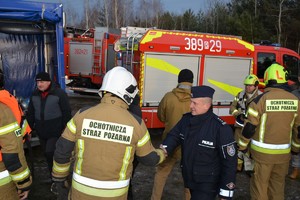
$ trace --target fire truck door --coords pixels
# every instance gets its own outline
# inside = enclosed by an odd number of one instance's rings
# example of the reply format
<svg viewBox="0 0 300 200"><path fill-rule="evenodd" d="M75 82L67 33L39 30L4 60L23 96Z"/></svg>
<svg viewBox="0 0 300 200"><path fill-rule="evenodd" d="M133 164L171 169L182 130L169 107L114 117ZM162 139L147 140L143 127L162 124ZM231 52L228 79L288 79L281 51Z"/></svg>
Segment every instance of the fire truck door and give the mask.
<svg viewBox="0 0 300 200"><path fill-rule="evenodd" d="M176 87L180 70L187 68L191 70L194 74L194 81L193 85L197 85L199 78L199 69L201 56L196 56L182 55L160 54L146 53L145 55L144 85L143 83L144 88L142 96L143 98L143 106L157 106L164 95L171 90Z"/></svg>
<svg viewBox="0 0 300 200"><path fill-rule="evenodd" d="M91 43L84 43L70 42L70 46L69 63L69 68L70 72L74 74L78 74L87 75L92 74L93 60L93 44Z"/></svg>
<svg viewBox="0 0 300 200"><path fill-rule="evenodd" d="M204 80L203 84L213 87L215 90L214 98L213 101L215 105L229 105L233 100L235 95L239 92L244 89L243 83L244 79L250 72L252 60L251 58L224 57L219 57L205 56L204 76Z"/></svg>

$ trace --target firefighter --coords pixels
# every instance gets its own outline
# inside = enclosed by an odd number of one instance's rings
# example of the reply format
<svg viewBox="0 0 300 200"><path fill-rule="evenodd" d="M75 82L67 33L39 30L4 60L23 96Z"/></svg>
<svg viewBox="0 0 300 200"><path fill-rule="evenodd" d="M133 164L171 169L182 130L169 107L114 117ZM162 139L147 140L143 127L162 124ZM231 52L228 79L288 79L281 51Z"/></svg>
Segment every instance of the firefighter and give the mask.
<svg viewBox="0 0 300 200"><path fill-rule="evenodd" d="M178 82L177 87L170 92L166 93L163 98L159 103L157 115L160 121L164 122L165 126L164 133L163 131L162 139L165 139L167 134L175 126L177 122L181 119L182 115L190 111L189 107L190 103L191 95L191 89L193 81L193 72L188 69L184 69L179 72L178 78ZM165 184L168 176L174 167L177 162L181 159L181 150L179 146L173 154L169 156L164 162L156 167L156 171L154 179L154 184L151 199L154 200L160 200L162 195ZM190 199L190 195L188 190L185 190L186 199Z"/></svg>
<svg viewBox="0 0 300 200"><path fill-rule="evenodd" d="M266 85L264 92L253 100L248 107L246 114L245 124L238 142L239 150L243 151L247 150L248 143L250 142L250 149L251 155L254 160L254 172L250 180L250 191L251 199L267 200L270 199L284 200L284 194L285 177L288 171L291 155L291 151L299 152L299 139L297 138L300 120L299 115L299 102L297 97L291 93L287 83L288 73L281 65L274 63L264 72L264 81Z"/></svg>
<svg viewBox="0 0 300 200"><path fill-rule="evenodd" d="M72 119L68 122L67 127L57 143L57 147L54 155L53 180L60 184L65 180L68 175L70 166L70 158L74 149L75 158L70 195L71 199L77 200L82 199L88 200L95 199L123 200L127 199L127 193L132 172L132 163L135 153L139 162L144 164L153 166L162 162L165 158L164 152L160 149L154 149L151 142L149 133L142 119L128 111L128 107L132 102L138 92L137 83L133 75L124 68L117 66L107 72L104 78L102 86L99 91L100 96L103 96L101 103L92 108L79 110Z"/></svg>
<svg viewBox="0 0 300 200"><path fill-rule="evenodd" d="M237 141L241 133L242 129L244 125L245 114L248 106L250 102L260 94L263 93L258 89L259 79L253 74L249 74L244 80L245 90L239 92L232 103L230 107L230 114L234 116L236 120L235 124L234 125L234 133L236 141ZM248 152L245 154L240 151L238 153L238 162L237 171L242 171L244 165L244 170L247 172L253 171L253 162Z"/></svg>
<svg viewBox="0 0 300 200"><path fill-rule="evenodd" d="M290 175L288 176L292 179L296 179L300 177L300 155L292 155L292 163L291 161L292 167L292 171ZM299 81L298 79L298 86L296 87L299 87L291 92L298 97L299 100L300 98L300 84L299 86L300 77L298 77Z"/></svg>
<svg viewBox="0 0 300 200"><path fill-rule="evenodd" d="M27 199L32 181L29 169L27 165L23 149L23 145L22 140L23 139L21 129L17 120L9 106L4 103L0 101L0 150L1 148L0 157L0 199L6 200ZM4 84L4 78L2 73L0 70L0 88L3 88Z"/></svg>
<svg viewBox="0 0 300 200"><path fill-rule="evenodd" d="M165 149L168 155L170 155L181 144L182 156L182 170L185 187L190 188L191 198L192 200L201 199L210 200L214 200L218 194L221 199L232 199L234 191L235 185L237 161L237 155L236 142L233 137L232 128L228 125L216 115L213 113L212 104L212 98L214 93L214 89L208 86L196 86L191 89L192 94L190 107L191 111L190 113L184 114L182 118L168 134L161 147Z"/></svg>

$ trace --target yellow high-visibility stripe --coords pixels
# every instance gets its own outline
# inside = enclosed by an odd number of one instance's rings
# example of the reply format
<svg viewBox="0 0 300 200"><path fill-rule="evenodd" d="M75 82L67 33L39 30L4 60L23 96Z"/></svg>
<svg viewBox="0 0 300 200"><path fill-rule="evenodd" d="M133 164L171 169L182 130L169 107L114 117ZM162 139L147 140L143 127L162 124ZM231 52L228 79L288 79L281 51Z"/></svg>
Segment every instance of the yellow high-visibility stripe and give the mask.
<svg viewBox="0 0 300 200"><path fill-rule="evenodd" d="M0 180L0 186L2 186L7 184L11 182L12 180L13 179L9 176L1 179Z"/></svg>
<svg viewBox="0 0 300 200"><path fill-rule="evenodd" d="M264 138L266 126L265 128L266 125L267 115L265 112L261 117L261 121L259 133L259 140L260 142L264 142Z"/></svg>
<svg viewBox="0 0 300 200"><path fill-rule="evenodd" d="M89 187L80 183L79 183L73 179L72 182L72 187L82 193L93 196L100 197L107 197L105 198L112 197L118 197L126 194L128 190L129 186L123 188L117 189L101 189Z"/></svg>
<svg viewBox="0 0 300 200"><path fill-rule="evenodd" d="M17 122L13 122L13 123L7 125L0 128L0 135L4 135L8 133L12 132L18 129L20 129L20 128Z"/></svg>
<svg viewBox="0 0 300 200"><path fill-rule="evenodd" d="M139 77L140 81L138 82L140 82L139 86L140 96L140 107L142 107L143 98L144 92L143 94L144 88L144 71L145 67L144 60L145 55L143 52L141 55L141 60L140 75L140 79Z"/></svg>
<svg viewBox="0 0 300 200"><path fill-rule="evenodd" d="M233 115L238 112L239 112L239 111L235 109L232 113L232 115Z"/></svg>
<svg viewBox="0 0 300 200"><path fill-rule="evenodd" d="M254 145L255 144L251 143L251 149L252 149L258 152L266 154L270 154L274 155L279 154L289 154L291 150L291 148L283 149L268 149Z"/></svg>
<svg viewBox="0 0 300 200"><path fill-rule="evenodd" d="M243 142L240 138L238 142L239 146L241 146L245 147L249 144L244 142Z"/></svg>
<svg viewBox="0 0 300 200"><path fill-rule="evenodd" d="M175 75L178 76L179 73L181 69L180 69L173 65L161 59L153 58L147 58L146 63L147 66L158 69L159 70L167 72Z"/></svg>
<svg viewBox="0 0 300 200"><path fill-rule="evenodd" d="M163 33L162 31L151 31L151 32L150 32L144 37L140 43L143 44L148 43L146 42L151 42L153 39L162 37ZM148 34L150 33L152 32L152 33L152 34ZM154 34L153 34L154 32L156 33Z"/></svg>
<svg viewBox="0 0 300 200"><path fill-rule="evenodd" d="M121 170L119 174L119 180L125 180L126 178L126 174L129 163L130 157L131 159L131 154L132 148L133 147L129 146L128 147L127 146L124 154L123 161L123 162Z"/></svg>
<svg viewBox="0 0 300 200"><path fill-rule="evenodd" d="M13 181L19 181L24 179L30 175L30 171L28 167L25 169L25 170L20 173L16 174L10 174L11 177Z"/></svg>
<svg viewBox="0 0 300 200"><path fill-rule="evenodd" d="M67 124L68 129L74 134L76 134L76 125L74 124L73 117Z"/></svg>
<svg viewBox="0 0 300 200"><path fill-rule="evenodd" d="M62 173L69 172L70 166L70 164L68 164L64 166L58 166L61 164L58 164L58 163L54 161L53 164L53 171L55 172Z"/></svg>
<svg viewBox="0 0 300 200"><path fill-rule="evenodd" d="M84 152L84 140L80 139L78 139L77 144L78 149L78 153L77 157L78 157L75 171L76 171L77 174L81 175L82 171L83 154Z"/></svg>
<svg viewBox="0 0 300 200"><path fill-rule="evenodd" d="M259 116L258 115L258 112L253 109L254 108L249 107L247 111L247 116L249 116L249 114L255 117Z"/></svg>
<svg viewBox="0 0 300 200"><path fill-rule="evenodd" d="M150 136L148 130L147 130L146 134L144 136L140 141L139 139L137 146L140 147L147 143L150 139Z"/></svg>
<svg viewBox="0 0 300 200"><path fill-rule="evenodd" d="M300 148L300 144L295 142L293 139L291 143L292 145L293 146L294 146L298 148Z"/></svg>
<svg viewBox="0 0 300 200"><path fill-rule="evenodd" d="M244 89L237 87L224 83L214 80L210 79L208 79L208 82L212 84L226 92L234 96L235 96Z"/></svg>

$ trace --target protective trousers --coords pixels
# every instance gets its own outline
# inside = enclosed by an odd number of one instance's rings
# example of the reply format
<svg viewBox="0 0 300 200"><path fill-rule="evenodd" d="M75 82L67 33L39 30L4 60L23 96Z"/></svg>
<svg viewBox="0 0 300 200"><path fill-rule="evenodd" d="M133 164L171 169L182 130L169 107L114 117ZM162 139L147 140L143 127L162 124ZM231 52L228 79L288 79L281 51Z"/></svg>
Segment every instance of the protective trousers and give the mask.
<svg viewBox="0 0 300 200"><path fill-rule="evenodd" d="M16 187L12 181L4 185L0 186L0 200L19 200L19 198Z"/></svg>
<svg viewBox="0 0 300 200"><path fill-rule="evenodd" d="M254 166L254 173L251 177L250 182L250 190L251 200L270 200L268 199L277 200L284 200L284 194L285 178L288 172L289 164L289 162L278 164L266 164L255 161Z"/></svg>
<svg viewBox="0 0 300 200"><path fill-rule="evenodd" d="M169 156L165 161L156 167L156 171L154 179L154 184L152 192L151 200L159 200L161 199L165 184L168 177L178 160L178 159L172 156ZM190 200L190 194L189 189L185 188L184 191L184 195L186 200ZM179 177L182 178L182 177L183 176Z"/></svg>

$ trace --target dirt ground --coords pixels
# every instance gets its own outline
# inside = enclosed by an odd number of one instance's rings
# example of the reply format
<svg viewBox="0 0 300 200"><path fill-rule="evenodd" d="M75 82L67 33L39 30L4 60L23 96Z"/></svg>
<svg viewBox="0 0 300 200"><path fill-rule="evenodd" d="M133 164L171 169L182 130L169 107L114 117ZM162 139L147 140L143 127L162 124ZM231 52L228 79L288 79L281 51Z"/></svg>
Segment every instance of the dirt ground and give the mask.
<svg viewBox="0 0 300 200"><path fill-rule="evenodd" d="M31 200L55 200L56 198L50 191L50 186L51 184L48 173L47 166L45 159L41 154L40 147L36 145L33 149L34 160L33 158L34 168L34 173L33 186L28 199ZM149 200L151 195L155 171L155 167L149 167L139 164L135 172L133 179L133 200ZM182 182L179 164L173 170L168 179L163 194L162 200L179 200L183 199L183 182ZM249 177L244 173L238 173L237 175L236 188L233 200L246 200L250 199L249 188ZM285 200L300 200L300 179L296 180L292 180L286 177ZM70 97L70 101L72 108L74 114L79 108L96 104L100 99L96 97L86 97L84 98ZM160 143L162 129L157 130L150 130L150 132L153 144L156 148ZM28 155L27 149L26 154Z"/></svg>

